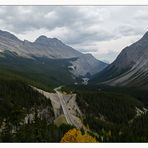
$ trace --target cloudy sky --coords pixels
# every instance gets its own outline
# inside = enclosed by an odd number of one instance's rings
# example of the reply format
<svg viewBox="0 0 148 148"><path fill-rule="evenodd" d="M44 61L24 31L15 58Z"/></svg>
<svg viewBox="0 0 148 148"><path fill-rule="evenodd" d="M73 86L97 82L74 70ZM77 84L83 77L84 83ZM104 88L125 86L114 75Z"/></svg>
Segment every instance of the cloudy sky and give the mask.
<svg viewBox="0 0 148 148"><path fill-rule="evenodd" d="M123 48L133 43L142 37L142 36L148 29L148 6L0 6L0 29L8 31L15 34L18 37L23 40L26 39L30 41L34 41L37 37L41 35L45 35L49 37L55 37L61 40L65 43L80 51L84 53L91 53L98 59L111 62L113 61Z"/></svg>

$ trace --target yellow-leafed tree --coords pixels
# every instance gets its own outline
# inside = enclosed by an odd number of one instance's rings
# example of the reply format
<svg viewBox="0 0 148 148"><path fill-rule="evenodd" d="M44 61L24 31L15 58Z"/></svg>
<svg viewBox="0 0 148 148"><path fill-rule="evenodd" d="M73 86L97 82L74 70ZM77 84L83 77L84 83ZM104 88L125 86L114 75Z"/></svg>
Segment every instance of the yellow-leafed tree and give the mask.
<svg viewBox="0 0 148 148"><path fill-rule="evenodd" d="M66 134L62 137L61 142L68 142L66 143L70 142L77 143L75 142L80 143L93 143L98 142L95 140L97 139L88 134L84 134L82 135L81 131L75 128L70 130L66 133L64 133Z"/></svg>

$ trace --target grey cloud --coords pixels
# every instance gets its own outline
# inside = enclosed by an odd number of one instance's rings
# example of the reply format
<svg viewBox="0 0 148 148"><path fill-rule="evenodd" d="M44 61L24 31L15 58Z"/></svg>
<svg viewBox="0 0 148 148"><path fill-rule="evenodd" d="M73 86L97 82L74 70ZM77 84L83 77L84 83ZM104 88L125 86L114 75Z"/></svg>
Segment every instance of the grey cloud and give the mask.
<svg viewBox="0 0 148 148"><path fill-rule="evenodd" d="M34 7L26 6L22 7L18 6L8 6L3 8L4 10L5 8L5 13L1 15L0 14L0 19L5 21L5 24L12 24L11 30L17 33L27 31L34 29L38 29L44 27L50 26L53 25L52 20L49 24L49 20L48 19L44 19L44 15L51 11L50 8L45 6L43 10L43 7ZM28 13L27 11L28 9Z"/></svg>
<svg viewBox="0 0 148 148"><path fill-rule="evenodd" d="M121 25L116 29L117 34L123 36L137 35L142 35L143 33L143 29L139 28L141 27L136 27L131 25L125 24Z"/></svg>
<svg viewBox="0 0 148 148"><path fill-rule="evenodd" d="M67 44L74 46L79 45L79 50L85 52L94 52L98 50L97 45L92 48L88 49L84 49L86 45L98 43L105 41L111 42L109 41L114 40L122 37L129 36L133 36L142 35L148 28L147 24L148 12L148 7L136 6L86 6L28 6L0 6L0 27L12 32L16 34L25 34L25 32L36 32L41 29L44 29L50 32L56 30L56 28L65 28L67 31L61 35L54 34L56 38L58 36L63 41ZM116 56L116 53L111 53L103 56L107 59L111 59ZM104 44L104 49L101 50L106 49Z"/></svg>
<svg viewBox="0 0 148 148"><path fill-rule="evenodd" d="M77 7L69 6L68 7L64 6L26 6L22 7L18 6L8 6L2 8L4 12L2 13L4 14L0 15L0 19L4 20L6 24L12 24L12 26L11 30L17 32L27 31L30 30L35 29L39 29L43 27L49 29L53 29L56 27L69 26L74 27L78 27L78 25L82 25L87 24L87 25L95 21L92 19L91 21L90 17L86 17ZM54 16L50 18L46 17L50 12L53 12ZM5 12L4 10L5 8ZM28 9L28 13L27 11Z"/></svg>
<svg viewBox="0 0 148 148"><path fill-rule="evenodd" d="M140 21L148 21L148 11L147 7L143 7L143 9L138 10L133 17L135 20Z"/></svg>
<svg viewBox="0 0 148 148"><path fill-rule="evenodd" d="M78 29L75 29L75 33L69 33L69 35L67 39L67 43L72 44L79 44L92 42L99 41L97 42L101 41L104 41L109 40L114 38L114 34L112 34L109 32L102 30L99 29L99 26L97 31L91 31L93 32L89 31L88 33L88 30L86 28L77 30Z"/></svg>

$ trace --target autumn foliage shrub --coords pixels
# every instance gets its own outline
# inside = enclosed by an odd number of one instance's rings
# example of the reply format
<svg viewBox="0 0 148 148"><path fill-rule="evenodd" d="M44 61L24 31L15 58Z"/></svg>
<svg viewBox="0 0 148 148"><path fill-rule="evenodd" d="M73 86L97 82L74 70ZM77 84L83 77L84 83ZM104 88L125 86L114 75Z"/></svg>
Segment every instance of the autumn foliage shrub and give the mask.
<svg viewBox="0 0 148 148"><path fill-rule="evenodd" d="M95 140L97 139L93 137L88 134L81 134L83 133L79 130L75 128L70 130L66 133L65 133L61 140L61 142L65 142L69 143L67 142L78 143L76 142L81 143L93 143L98 142Z"/></svg>

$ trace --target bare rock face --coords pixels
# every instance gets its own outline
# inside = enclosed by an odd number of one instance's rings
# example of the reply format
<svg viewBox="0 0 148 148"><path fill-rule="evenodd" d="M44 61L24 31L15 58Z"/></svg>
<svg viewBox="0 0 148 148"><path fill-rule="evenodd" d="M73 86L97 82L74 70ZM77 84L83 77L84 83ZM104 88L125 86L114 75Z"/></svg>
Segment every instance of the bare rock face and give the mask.
<svg viewBox="0 0 148 148"><path fill-rule="evenodd" d="M71 71L75 76L79 76L79 75L83 76L87 75L89 75L87 76L92 75L100 71L106 67L107 65L107 64L94 58L91 54L84 54L80 56L74 61L71 61L72 67L71 66Z"/></svg>
<svg viewBox="0 0 148 148"><path fill-rule="evenodd" d="M14 35L6 31L4 31L0 30L0 37L5 38L12 40L17 41L19 42L20 40Z"/></svg>
<svg viewBox="0 0 148 148"><path fill-rule="evenodd" d="M141 58L145 58L145 54L148 54L148 31L140 40L128 47L124 48L117 58L113 63L112 65L119 68L120 69L125 69L133 67L138 61Z"/></svg>
<svg viewBox="0 0 148 148"><path fill-rule="evenodd" d="M0 53L3 52L8 52L8 51L13 53L20 57L32 59L36 58L35 57L53 59L69 59L69 61L74 69L70 71L70 72L76 76L83 76L87 74L94 74L105 68L106 64L94 58L92 55L88 54L84 54L76 50L71 47L66 45L61 41L56 38L49 38L43 35L37 38L34 42L30 42L26 40L22 41L17 38L17 37L10 33L5 31L0 31ZM69 67L67 67L67 68L69 72ZM75 60L72 59L74 58Z"/></svg>
<svg viewBox="0 0 148 148"><path fill-rule="evenodd" d="M32 56L40 57L44 56L50 58L58 59L62 59L76 57L81 55L83 54L79 52L71 47L66 45L59 40L55 38L48 38L45 36L43 36L43 35L36 39L35 42L30 42L26 40L22 41L17 38L17 37L10 33L5 31L0 31L0 50L3 51L8 50L14 52L16 52L19 56L28 57L32 58Z"/></svg>
<svg viewBox="0 0 148 148"><path fill-rule="evenodd" d="M48 56L49 58L62 59L71 58L76 57L81 55L83 54L79 52L71 47L66 45L62 42L56 38L48 38L45 36L40 36L40 37L36 39L34 43L33 42L34 47L42 52L44 51L47 53L43 56Z"/></svg>
<svg viewBox="0 0 148 148"><path fill-rule="evenodd" d="M102 71L99 75L101 78L101 76L103 77L102 82L103 80L105 84L115 86L128 86L135 87L148 88L148 31L141 39L130 46L125 48L124 48L115 61ZM103 75L104 73L104 77Z"/></svg>

